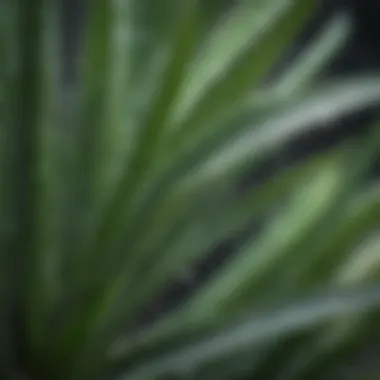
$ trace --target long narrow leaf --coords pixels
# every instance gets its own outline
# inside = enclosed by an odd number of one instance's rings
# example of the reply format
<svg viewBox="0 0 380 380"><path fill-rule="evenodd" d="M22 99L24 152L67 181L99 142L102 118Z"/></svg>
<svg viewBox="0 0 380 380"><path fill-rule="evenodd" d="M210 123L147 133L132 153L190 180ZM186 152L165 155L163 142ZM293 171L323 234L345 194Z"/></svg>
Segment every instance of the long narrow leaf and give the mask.
<svg viewBox="0 0 380 380"><path fill-rule="evenodd" d="M277 92L285 96L293 91L298 91L304 87L311 85L315 78L326 66L331 59L335 57L337 53L342 47L352 32L352 21L348 14L340 13L331 18L318 37L307 46L305 50L301 52L301 56L296 58L296 62L290 64L290 68L286 68L284 73L280 74L278 80L276 77L273 91Z"/></svg>
<svg viewBox="0 0 380 380"><path fill-rule="evenodd" d="M367 290L359 290L343 293L342 292L316 298L289 308L280 309L270 314L259 315L246 322L241 322L237 325L216 335L172 353L165 354L142 365L129 374L119 377L124 380L151 379L166 375L178 375L191 374L200 366L210 361L227 357L238 349L251 347L289 333L311 327L351 313L363 312L367 310L380 307L380 295L378 287Z"/></svg>

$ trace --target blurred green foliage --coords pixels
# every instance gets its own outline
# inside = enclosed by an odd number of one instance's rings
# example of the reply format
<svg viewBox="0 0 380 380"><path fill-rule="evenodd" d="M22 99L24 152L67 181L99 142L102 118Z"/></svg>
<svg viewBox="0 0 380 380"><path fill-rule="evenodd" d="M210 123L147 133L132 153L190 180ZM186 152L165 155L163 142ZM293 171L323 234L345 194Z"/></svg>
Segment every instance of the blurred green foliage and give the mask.
<svg viewBox="0 0 380 380"><path fill-rule="evenodd" d="M64 102L66 88L61 79L59 2L55 0L16 1L2 0L0 16L1 83L0 280L0 374L3 379L109 380L188 379L327 379L351 350L358 349L378 335L377 309L380 303L379 267L380 184L367 180L380 146L380 130L377 122L361 136L277 171L268 178L241 193L240 184L252 167L258 167L297 137L332 126L334 121L380 103L380 79L377 74L331 82L321 81L319 73L349 35L352 25L347 14L335 15L299 57L265 86L263 81L315 10L314 0L248 0L238 2L232 9L217 13L215 1L203 7L195 0L94 0L88 3L85 38L80 50L80 71L77 96L69 105ZM229 259L174 308L153 316L151 324L135 329L136 322L173 281L206 257L215 245L246 229L256 220L264 220L263 227L237 247Z"/></svg>

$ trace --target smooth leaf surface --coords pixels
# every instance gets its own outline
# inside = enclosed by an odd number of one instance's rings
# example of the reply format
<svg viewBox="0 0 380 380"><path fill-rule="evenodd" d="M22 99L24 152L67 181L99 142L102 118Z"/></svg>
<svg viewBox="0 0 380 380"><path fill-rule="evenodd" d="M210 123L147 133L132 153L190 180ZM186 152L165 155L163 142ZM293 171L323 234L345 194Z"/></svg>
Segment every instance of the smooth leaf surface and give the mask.
<svg viewBox="0 0 380 380"><path fill-rule="evenodd" d="M201 364L219 357L226 357L237 349L243 347L247 348L262 341L272 339L295 330L305 329L315 325L349 313L364 311L380 305L380 295L378 287L367 290L359 290L346 293L338 293L313 299L292 307L278 310L271 315L258 316L247 322L242 322L236 327L229 330L227 329L211 338L199 343L151 361L137 369L131 374L120 377L120 379L149 379L164 375L182 375L194 373Z"/></svg>

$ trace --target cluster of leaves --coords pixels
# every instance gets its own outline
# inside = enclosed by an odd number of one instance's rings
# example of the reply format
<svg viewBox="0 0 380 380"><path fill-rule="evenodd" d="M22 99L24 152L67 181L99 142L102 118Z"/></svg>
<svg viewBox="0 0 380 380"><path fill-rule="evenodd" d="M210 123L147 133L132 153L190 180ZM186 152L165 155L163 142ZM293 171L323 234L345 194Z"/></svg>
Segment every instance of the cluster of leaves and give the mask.
<svg viewBox="0 0 380 380"><path fill-rule="evenodd" d="M376 123L360 139L336 146L273 174L270 178L241 192L240 183L251 167L258 167L295 137L329 126L333 121L380 102L380 78L376 75L316 85L319 72L351 31L350 17L338 13L293 63L264 86L264 80L306 20L314 13L314 0L243 0L228 12L206 14L201 2L181 0L94 0L89 2L85 36L80 55L81 69L74 101L66 102L67 87L61 83L59 0L1 1L1 67L0 298L0 372L3 379L122 380L172 378L221 379L268 378L293 379L326 377L348 347L358 347L367 334L376 335L376 308L380 303L380 289L377 285L380 241L376 230L380 213L380 187L367 177L380 146L380 129ZM135 329L138 318L175 278L199 261L218 243L246 229L255 220L266 220L262 229L241 244L226 263L219 268L183 302L142 328Z"/></svg>

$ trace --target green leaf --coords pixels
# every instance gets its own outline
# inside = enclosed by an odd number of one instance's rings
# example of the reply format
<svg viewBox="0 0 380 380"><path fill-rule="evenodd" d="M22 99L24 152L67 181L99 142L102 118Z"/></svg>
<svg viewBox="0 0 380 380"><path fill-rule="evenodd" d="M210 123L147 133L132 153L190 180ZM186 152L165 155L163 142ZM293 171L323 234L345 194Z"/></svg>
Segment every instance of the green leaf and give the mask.
<svg viewBox="0 0 380 380"><path fill-rule="evenodd" d="M204 189L223 185L229 180L234 182L249 164L253 163L265 154L275 151L278 146L289 140L294 136L306 132L304 129L323 127L340 115L350 111L362 101L362 105L374 103L379 95L378 86L373 79L357 87L355 82L346 84L340 88L333 86L311 96L295 106L291 107L292 101L275 110L270 105L259 118L253 113L253 121L249 123L250 118L246 116L240 125L230 124L228 130L220 132L220 135L212 136L207 140L199 138L189 145L188 150L183 152L174 163L167 173L163 172L157 179L156 183L152 177L152 181L146 188L146 192L141 191L141 200L136 199L136 210L133 214L134 228L138 227L138 221L151 214L159 204L167 199L180 196L184 199L200 192Z"/></svg>
<svg viewBox="0 0 380 380"><path fill-rule="evenodd" d="M335 276L338 284L354 285L373 280L378 278L380 269L380 239L376 232L371 232L370 228L366 227L369 231L369 235L354 251L347 259L337 271Z"/></svg>
<svg viewBox="0 0 380 380"><path fill-rule="evenodd" d="M339 13L331 18L316 38L309 42L308 46L301 52L299 57L296 57L295 62L291 63L279 77L274 80L274 88L270 90L280 95L278 96L286 96L294 91L298 91L303 88L307 87L314 83L315 79L326 66L331 59L333 59L345 44L352 31L352 19L346 14Z"/></svg>
<svg viewBox="0 0 380 380"><path fill-rule="evenodd" d="M232 55L232 64L221 72L218 79L209 90L194 98L194 105L183 115L184 111L179 112L180 119L173 121L173 129L178 130L169 147L173 150L182 141L186 141L187 137L197 131L207 130L210 125L223 122L223 117L227 109L231 113L241 108L241 104L261 82L275 61L279 59L280 55L300 27L311 14L315 2L292 1L289 11L285 13L275 26L269 29L264 29L266 33L261 34L260 20L257 24L259 28L256 32L260 38L258 46L254 43L246 52L237 52L236 56ZM264 4L263 13L268 12L270 19L286 5L282 1ZM195 73L201 69L196 66ZM242 23L242 28L246 24ZM246 23L251 22L247 19Z"/></svg>
<svg viewBox="0 0 380 380"><path fill-rule="evenodd" d="M17 147L18 135L14 126L15 116L13 111L17 97L14 90L17 84L17 66L15 62L17 57L18 35L17 29L18 5L11 0L2 2L0 16L0 53L2 57L0 65L0 185L0 314L0 334L2 338L0 344L0 377L9 378L12 372L16 346L14 326L12 326L12 314L15 301L19 297L19 293L14 286L18 284L18 280L15 275L18 271L13 251L15 246L17 230L17 217L19 193L16 188L16 176L13 171L17 168Z"/></svg>
<svg viewBox="0 0 380 380"><path fill-rule="evenodd" d="M276 2L252 1L243 1L224 16L214 27L210 34L201 47L200 51L193 61L186 79L186 85L180 95L175 115L173 116L174 120L185 117L191 112L194 105L208 93L223 76L227 74L230 69L236 65L236 58L248 51L255 50L257 46L273 27L277 26L278 22L291 8L291 4L287 1L280 0ZM251 58L251 70L255 69L255 61Z"/></svg>
<svg viewBox="0 0 380 380"><path fill-rule="evenodd" d="M318 172L305 178L305 185L298 186L293 200L273 220L259 236L254 236L233 259L203 288L199 290L197 294L186 308L190 314L205 313L216 314L234 311L233 306L247 300L248 295L252 301L258 292L266 294L267 281L272 282L272 269L278 266L283 267L283 259L288 257L310 234L336 201L340 189L344 183L344 173L339 160L331 160L326 166L322 166Z"/></svg>
<svg viewBox="0 0 380 380"><path fill-rule="evenodd" d="M373 79L367 81L348 83L344 86L338 87L333 86L309 99L305 99L304 104L299 104L292 109L288 107L286 111L280 109L278 115L262 119L262 129L258 128L257 136L248 137L244 134L235 144L225 137L218 142L225 144L225 152L216 156L223 160L224 166L218 163L217 167L209 165L209 170L205 170L208 166L207 160L204 166L192 173L193 166L209 154L211 148L208 141L197 150L178 162L178 166L166 176L158 177L158 184L152 184L147 193L142 192L142 202L134 200L134 206L143 205L143 209L137 208L133 213L125 215L131 224L126 223L128 233L121 238L129 241L129 255L125 256L122 262L117 260L119 272L116 276L114 271L107 272L103 263L98 261L97 266L101 271L92 273L99 285L99 276L107 276L107 286L96 295L96 312L91 309L91 313L94 317L99 312L95 326L105 326L118 315L123 315L128 308L120 307L121 301L128 293L128 289L134 289L126 285L133 269L142 258L134 250L140 239L146 239L146 231L149 222L166 196L171 196L170 190L183 192L184 199L194 192L204 189L220 178L228 178L228 166L224 158L234 159L236 167L232 172L235 176L243 158L247 154L251 159L253 154L269 148L273 148L294 133L303 132L303 127L314 127L313 122L322 124L355 107L376 102L379 95L379 87ZM177 181L189 171L188 177L191 181L182 183L179 188ZM85 331L79 325L72 331ZM80 323L85 323L87 327L92 329L86 319ZM243 144L247 149L243 149L239 144ZM236 152L236 158L230 151ZM109 251L107 261L111 258ZM97 246L99 254L101 247ZM232 275L230 280L235 282ZM244 265L245 272L248 267ZM121 200L116 204L122 204ZM289 246L290 250L293 243Z"/></svg>
<svg viewBox="0 0 380 380"><path fill-rule="evenodd" d="M23 305L18 305L25 313L21 322L25 325L29 345L26 349L31 358L37 361L45 348L49 337L45 329L61 291L60 265L61 253L61 219L62 205L61 180L58 174L60 169L60 135L59 82L59 68L57 46L58 37L56 3L40 1L23 6L18 15L18 32L20 51L18 58L20 62L16 88L17 94L16 103L18 115L12 127L18 134L17 139L12 142L17 149L16 178L17 191L21 193L17 201L18 220L17 243L14 247L14 252L18 258L21 269L17 276L21 276Z"/></svg>
<svg viewBox="0 0 380 380"><path fill-rule="evenodd" d="M139 130L136 145L130 159L125 168L126 173L122 175L121 181L117 186L115 195L106 206L101 215L100 226L96 225L89 242L85 242L82 256L78 262L79 276L86 278L86 273L90 273L92 277L104 255L105 250L109 249L109 238L119 233L120 220L127 213L134 195L139 189L140 183L149 172L149 161L159 141L165 134L165 126L172 104L175 100L183 74L196 41L199 12L196 2L191 4L187 3L183 6L181 19L177 20L177 33L173 33L171 45L171 55L164 72L162 83L155 94L149 111ZM104 299L96 300L96 304L84 326L82 326L80 335L85 334L80 338L75 337L76 345L85 345L91 351L93 335L97 335L98 330L103 328L105 317L107 321L113 307L113 292L111 288L107 296L110 300ZM86 354L86 359L79 366L88 366ZM103 302L111 305L107 307Z"/></svg>
<svg viewBox="0 0 380 380"><path fill-rule="evenodd" d="M380 194L377 186L368 190L349 203L349 206L334 221L333 225L327 224L328 229L323 238L319 238L319 244L315 244L315 248L310 250L308 260L301 260L294 265L294 271L291 275L297 287L303 284L317 284L324 281L345 265L345 260L353 247L360 243L369 231L376 227L379 218Z"/></svg>
<svg viewBox="0 0 380 380"><path fill-rule="evenodd" d="M333 121L345 114L350 114L358 109L376 104L379 100L379 87L375 78L362 78L362 80L354 80L322 87L319 91L312 92L309 96L302 94L302 100L297 97L274 107L270 105L258 110L251 106L251 112L240 120L240 124L230 124L228 130L219 132L207 139L204 134L193 140L188 140L186 150L193 150L197 157L197 162L193 164L194 169L190 172L189 185L193 187L208 184L223 174L223 178L230 172L237 173L239 168L247 162L251 164L257 159L269 154L279 147L290 141L297 136L305 134L313 129L329 127ZM180 173L186 173L185 167ZM202 165L195 165L204 161Z"/></svg>
<svg viewBox="0 0 380 380"><path fill-rule="evenodd" d="M129 272L125 273L126 283L125 289L134 288L137 283L141 284L136 291L128 296L129 302L128 315L132 316L137 313L146 300L157 294L157 289L176 275L180 276L182 271L190 266L206 252L223 240L247 228L253 220L265 215L275 206L282 203L284 199L304 181L304 177L312 172L316 172L328 159L325 154L321 157L318 156L287 170L232 201L227 201L222 208L219 201L212 203L189 204L194 214L185 213L181 219L175 219L177 209L173 206L173 213L167 213L158 217L156 223L149 228L149 238L136 254L136 260L133 266L128 266ZM153 330L149 329L148 338L146 332L142 331L143 341L152 342L157 338L155 331L160 335L165 332L159 322L158 326L153 326ZM131 339L127 337L124 344L119 343L117 351L129 351L134 348ZM172 317L167 316L164 321L170 331L175 324L176 312ZM180 228L173 229L173 225L177 226L181 221ZM133 341L137 337L132 337Z"/></svg>
<svg viewBox="0 0 380 380"><path fill-rule="evenodd" d="M152 379L165 375L181 376L194 374L200 366L217 359L222 360L240 349L248 349L293 332L307 329L314 326L351 313L356 313L379 307L380 303L379 289L375 287L367 290L362 289L348 292L339 292L314 298L309 298L306 302L265 313L258 313L248 320L237 322L232 328L225 328L219 333L183 348L171 353L166 353L139 366L131 372L119 378L123 380L146 379Z"/></svg>
<svg viewBox="0 0 380 380"><path fill-rule="evenodd" d="M379 215L379 192L364 180L380 146L379 128L376 124L364 138L331 149L289 168L281 168L248 190L240 188L250 170L264 168L263 161L278 156L282 147L311 132L322 131L341 118L380 103L380 82L375 74L311 88L327 60L341 47L351 28L351 21L343 14L334 17L312 44L269 86L262 86L276 63L315 8L316 1L290 0L242 0L228 11L226 4L181 0L94 0L86 5L87 27L84 44L79 48L80 78L73 86L61 82L60 8L57 0L18 1L3 0L0 14L0 83L0 337L0 374L5 378L53 378L60 380L127 379L153 379L168 375L187 375L201 379L246 376L262 378L266 372L283 378L301 377L304 364L313 363L313 376L323 376L326 354L336 355L345 341L357 346L368 331L377 332L375 316L365 313L379 307L379 288L363 290L358 285L375 282L378 277L378 240L376 231ZM216 244L250 231L251 222L265 221L265 228L232 250L231 258L188 298L158 319L144 329L134 329L137 319L176 278L205 258ZM293 300L296 294L328 284L331 290L344 286L355 290L330 294L265 312L259 305L271 305L275 299ZM207 14L212 7L225 8ZM256 314L243 314L254 307Z"/></svg>
<svg viewBox="0 0 380 380"><path fill-rule="evenodd" d="M91 254L91 262L87 263L89 270L100 259L96 253L108 247L110 236L119 234L120 220L127 213L134 196L138 192L141 183L149 173L150 162L159 142L165 135L165 127L172 104L176 98L176 94L188 62L188 58L192 53L196 39L199 11L195 2L191 5L184 7L182 17L178 22L178 29L176 34L173 33L173 39L171 49L171 56L166 66L161 85L155 95L148 113L140 128L139 134L130 161L124 168L124 172L112 197L108 197L105 209L101 216L100 226L96 225L93 234L95 241L90 243L90 247L85 247Z"/></svg>

